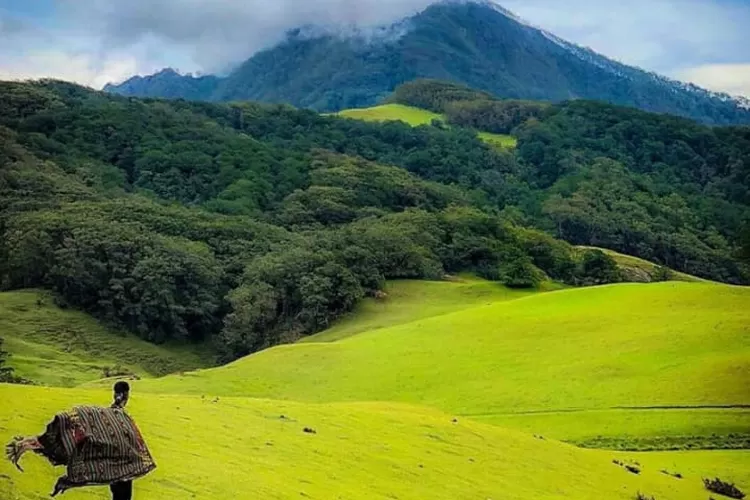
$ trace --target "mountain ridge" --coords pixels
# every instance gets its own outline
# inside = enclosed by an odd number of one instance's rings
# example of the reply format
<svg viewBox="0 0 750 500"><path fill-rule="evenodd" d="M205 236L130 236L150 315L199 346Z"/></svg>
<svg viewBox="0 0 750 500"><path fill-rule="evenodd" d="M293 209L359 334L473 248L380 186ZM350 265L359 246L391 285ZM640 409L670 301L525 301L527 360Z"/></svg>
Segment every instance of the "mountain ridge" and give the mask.
<svg viewBox="0 0 750 500"><path fill-rule="evenodd" d="M558 101L582 98L600 100L650 111L680 115L711 124L750 123L750 100L710 91L612 60L589 49L569 42L520 18L500 5L485 0L435 3L413 16L384 27L359 31L355 28L304 26L289 32L287 38L278 45L257 53L238 66L226 76L182 76L170 68L146 77L136 76L118 85L108 84L104 90L129 96L175 98L212 101L255 100L290 104L322 111L333 111L376 104L402 83L419 78L431 78L457 82L506 98Z"/></svg>

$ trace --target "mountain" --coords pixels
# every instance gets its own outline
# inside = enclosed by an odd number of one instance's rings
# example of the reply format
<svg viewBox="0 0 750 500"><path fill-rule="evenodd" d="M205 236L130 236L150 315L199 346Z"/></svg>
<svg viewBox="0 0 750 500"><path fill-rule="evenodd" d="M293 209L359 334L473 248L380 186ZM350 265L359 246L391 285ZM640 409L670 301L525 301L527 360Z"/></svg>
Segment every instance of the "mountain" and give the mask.
<svg viewBox="0 0 750 500"><path fill-rule="evenodd" d="M650 111L681 115L712 124L750 123L750 101L712 92L622 64L529 25L496 4L486 1L452 2L435 3L412 17L377 31L335 31L307 26L290 32L285 41L274 47L256 54L223 78L182 76L169 69L148 77L135 77L119 85L108 85L105 90L130 96L159 97L220 101L247 100L279 102L326 111L373 105L400 84L420 77L460 82L503 98L559 101L582 98L600 100Z"/></svg>
<svg viewBox="0 0 750 500"><path fill-rule="evenodd" d="M193 100L208 100L215 91L221 79L212 75L196 77L189 75L182 75L173 69L167 68L148 76L136 76L117 86L107 85L104 90L130 96L152 96L171 99L178 98Z"/></svg>

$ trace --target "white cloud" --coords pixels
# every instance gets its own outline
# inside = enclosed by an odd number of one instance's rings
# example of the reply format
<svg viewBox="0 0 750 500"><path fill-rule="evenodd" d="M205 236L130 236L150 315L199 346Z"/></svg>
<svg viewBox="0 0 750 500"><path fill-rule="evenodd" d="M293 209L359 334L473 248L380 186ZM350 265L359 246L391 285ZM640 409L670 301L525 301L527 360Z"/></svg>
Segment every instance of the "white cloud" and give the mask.
<svg viewBox="0 0 750 500"><path fill-rule="evenodd" d="M165 46L180 46L198 67L206 71L222 71L232 64L242 61L257 51L277 43L288 30L309 24L326 25L352 25L364 27L394 22L417 12L436 0L174 0L129 0L125 2L117 0L62 0L66 17L84 20L87 25L100 28L98 34L105 50L127 47L135 42L144 43L145 39L155 52Z"/></svg>
<svg viewBox="0 0 750 500"><path fill-rule="evenodd" d="M306 24L371 26L399 20L422 9L435 0L53 0L55 11L46 20L27 16L20 19L10 17L0 1L0 78L13 78L49 76L68 79L98 87L107 81L119 81L130 75L150 73L167 66L187 72L211 72L224 70L279 40L287 30ZM709 68L692 78L698 83L731 92L743 82L736 82L736 72L730 68L724 78L720 75L727 67L750 62L745 47L750 46L750 2L730 0L574 0L499 0L501 4L537 25L565 38L627 63L679 77L683 68Z"/></svg>
<svg viewBox="0 0 750 500"><path fill-rule="evenodd" d="M676 72L675 77L685 81L694 83L702 87L713 90L726 92L732 95L738 95L750 98L750 63L745 64L709 64L691 68L687 68Z"/></svg>
<svg viewBox="0 0 750 500"><path fill-rule="evenodd" d="M626 63L661 72L672 72L675 68L710 62L738 62L733 59L749 57L745 48L750 44L750 35L747 28L750 23L750 4L743 2L719 2L710 0L581 0L503 0L504 5L537 26L547 29L565 39L591 48L607 56Z"/></svg>
<svg viewBox="0 0 750 500"><path fill-rule="evenodd" d="M100 61L88 54L82 53L77 54L53 49L49 50L34 50L26 52L20 57L4 59L0 67L0 79L14 80L19 79L34 79L51 77L76 82L96 88L100 88L110 81L119 81L137 72L139 68L138 62L134 57L110 58L104 61Z"/></svg>

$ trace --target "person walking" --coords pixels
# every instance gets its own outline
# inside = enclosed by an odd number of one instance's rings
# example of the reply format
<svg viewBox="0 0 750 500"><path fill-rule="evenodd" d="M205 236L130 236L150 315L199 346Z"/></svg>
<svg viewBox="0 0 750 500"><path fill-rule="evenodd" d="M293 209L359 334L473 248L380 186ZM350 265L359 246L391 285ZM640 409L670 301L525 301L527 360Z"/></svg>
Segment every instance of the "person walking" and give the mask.
<svg viewBox="0 0 750 500"><path fill-rule="evenodd" d="M121 381L114 385L114 401L110 407L82 406L75 407L71 410L57 414L49 424L43 434L35 437L16 437L6 447L6 457L22 472L19 461L28 450L43 456L54 466L66 466L67 473L59 478L54 486L53 497L69 489L97 485L109 485L113 500L132 500L132 481L146 475L155 469L156 465L136 424L124 410L130 396L130 388L127 382Z"/></svg>

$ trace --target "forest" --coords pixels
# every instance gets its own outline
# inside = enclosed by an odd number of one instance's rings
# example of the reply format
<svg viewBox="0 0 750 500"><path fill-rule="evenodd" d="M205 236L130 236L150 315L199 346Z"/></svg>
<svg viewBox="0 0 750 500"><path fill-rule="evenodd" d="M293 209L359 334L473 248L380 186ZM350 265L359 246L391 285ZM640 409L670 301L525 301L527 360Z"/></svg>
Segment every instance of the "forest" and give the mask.
<svg viewBox="0 0 750 500"><path fill-rule="evenodd" d="M750 283L750 275L740 256L750 211L750 128L709 128L686 120L581 100L557 105L497 100L462 88L459 98L444 99L446 84L420 82L392 96L405 104L418 97L422 106L444 112L447 123L413 128L400 122L368 123L277 105L148 100L108 95L59 81L0 83L0 288L5 289L37 287L54 291L61 305L79 308L155 343L172 339L214 342L225 361L322 330L392 278L442 279L446 274L469 272L515 287L533 287L548 278L575 286L621 281L615 262L601 251L576 249L572 244L600 246L631 253L697 276L734 283ZM512 133L520 139L517 150L497 150L479 140L475 129Z"/></svg>

